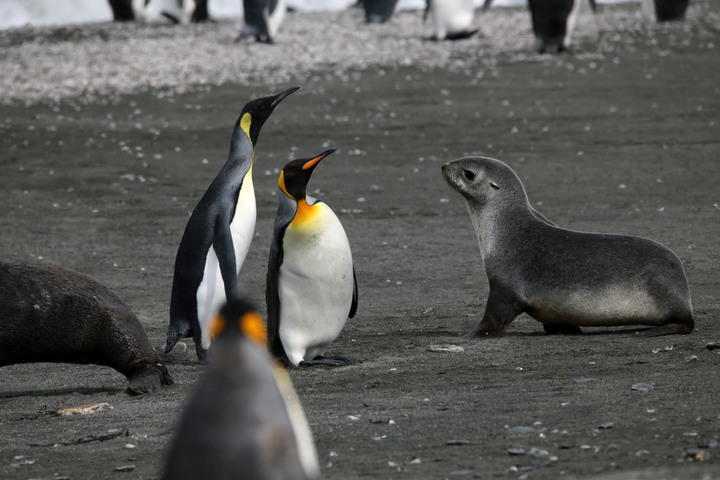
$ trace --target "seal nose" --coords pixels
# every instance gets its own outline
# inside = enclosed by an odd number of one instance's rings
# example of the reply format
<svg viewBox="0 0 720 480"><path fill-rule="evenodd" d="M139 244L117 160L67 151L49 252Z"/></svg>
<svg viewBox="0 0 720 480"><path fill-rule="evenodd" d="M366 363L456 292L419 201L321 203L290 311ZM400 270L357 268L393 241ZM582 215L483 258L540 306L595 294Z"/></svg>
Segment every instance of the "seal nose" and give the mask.
<svg viewBox="0 0 720 480"><path fill-rule="evenodd" d="M443 173L444 173L446 169L446 168L448 165L448 163L446 163L441 166L441 169Z"/></svg>

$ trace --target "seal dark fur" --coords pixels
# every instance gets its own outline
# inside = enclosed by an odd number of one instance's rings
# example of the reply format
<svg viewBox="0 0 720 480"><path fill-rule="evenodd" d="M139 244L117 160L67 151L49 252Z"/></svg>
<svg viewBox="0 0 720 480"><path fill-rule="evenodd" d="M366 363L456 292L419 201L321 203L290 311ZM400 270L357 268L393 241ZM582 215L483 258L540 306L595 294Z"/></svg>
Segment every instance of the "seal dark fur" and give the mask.
<svg viewBox="0 0 720 480"><path fill-rule="evenodd" d="M49 266L16 265L0 263L0 366L22 363L47 362L59 362L106 365L113 368L129 378L128 393L135 394L151 393L159 389L161 384L172 384L172 378L152 347L140 322L123 300L106 287L90 277L71 270Z"/></svg>
<svg viewBox="0 0 720 480"><path fill-rule="evenodd" d="M548 333L580 333L580 326L648 325L652 327L643 333L647 336L692 332L694 325L689 289L682 263L674 253L664 246L651 240L632 236L580 232L558 227L547 221L531 208L521 181L510 167L497 160L481 157L465 157L442 166L446 182L465 198L478 239L490 287L485 313L478 327L467 334L466 338L495 335L503 332L513 319L523 312L541 322Z"/></svg>

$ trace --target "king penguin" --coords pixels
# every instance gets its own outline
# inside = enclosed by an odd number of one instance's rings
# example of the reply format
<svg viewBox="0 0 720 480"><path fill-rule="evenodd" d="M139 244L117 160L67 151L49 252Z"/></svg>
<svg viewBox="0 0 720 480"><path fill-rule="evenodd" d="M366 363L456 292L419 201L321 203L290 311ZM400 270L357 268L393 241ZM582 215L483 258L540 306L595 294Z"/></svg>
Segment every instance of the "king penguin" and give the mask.
<svg viewBox="0 0 720 480"><path fill-rule="evenodd" d="M456 40L468 38L477 33L478 29L472 27L475 6L473 0L426 0L426 6L424 20L428 15L432 16L433 30L432 40Z"/></svg>
<svg viewBox="0 0 720 480"><path fill-rule="evenodd" d="M364 10L366 23L386 23L392 16L397 6L398 0L359 0L358 5L362 6Z"/></svg>
<svg viewBox="0 0 720 480"><path fill-rule="evenodd" d="M269 346L272 353L287 366L340 365L353 360L343 357L323 356L325 350L340 334L348 317L353 318L357 308L357 286L349 242L340 221L326 204L306 194L307 185L314 169L322 159L336 150L330 149L312 158L291 161L282 170L279 177L280 198L269 259L266 292Z"/></svg>
<svg viewBox="0 0 720 480"><path fill-rule="evenodd" d="M553 48L558 52L565 52L570 45L572 33L576 24L583 0L528 0L533 29L536 39L536 45L539 52L544 53ZM590 0L591 8L595 10L595 0Z"/></svg>
<svg viewBox="0 0 720 480"><path fill-rule="evenodd" d="M680 21L684 19L687 8L688 8L689 0L642 0L642 12L646 17L655 22L659 22Z"/></svg>
<svg viewBox="0 0 720 480"><path fill-rule="evenodd" d="M286 13L287 8L285 0L243 0L243 8L244 24L239 35L235 40L237 42L249 37L254 37L258 42L272 44Z"/></svg>
<svg viewBox="0 0 720 480"><path fill-rule="evenodd" d="M214 339L210 349L210 362L185 408L177 425L167 456L163 478L167 480L270 479L305 480L319 478L320 469L311 431L286 369L268 354L265 321L253 306L244 300L233 298L220 310L211 323Z"/></svg>
<svg viewBox="0 0 720 480"><path fill-rule="evenodd" d="M528 0L528 4L531 15L532 25L538 51L543 54L552 48L559 52L566 51L570 45L571 37L583 0ZM482 8L485 12L490 8L492 0L485 0ZM589 0L592 10L596 11L596 0Z"/></svg>
<svg viewBox="0 0 720 480"><path fill-rule="evenodd" d="M170 306L170 316L165 353L169 352L180 338L193 336L198 358L205 362L210 340L207 324L211 316L226 300L236 293L237 277L249 248L254 232L256 219L256 208L252 175L254 151L261 128L273 111L282 100L300 87L295 87L281 93L252 100L245 105L234 127L228 159L201 199L190 217L181 240L176 256Z"/></svg>

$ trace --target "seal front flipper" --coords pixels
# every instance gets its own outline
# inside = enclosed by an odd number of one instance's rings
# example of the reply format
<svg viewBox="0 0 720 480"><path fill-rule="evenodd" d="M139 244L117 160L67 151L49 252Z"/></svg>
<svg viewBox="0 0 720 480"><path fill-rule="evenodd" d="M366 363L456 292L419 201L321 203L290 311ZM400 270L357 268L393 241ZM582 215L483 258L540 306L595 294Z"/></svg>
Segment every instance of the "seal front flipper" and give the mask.
<svg viewBox="0 0 720 480"><path fill-rule="evenodd" d="M477 327L463 336L463 338L472 339L488 336L492 336L504 333L507 326L524 310L523 306L518 303L513 295L505 293L502 288L493 287L491 282L491 287L482 321Z"/></svg>

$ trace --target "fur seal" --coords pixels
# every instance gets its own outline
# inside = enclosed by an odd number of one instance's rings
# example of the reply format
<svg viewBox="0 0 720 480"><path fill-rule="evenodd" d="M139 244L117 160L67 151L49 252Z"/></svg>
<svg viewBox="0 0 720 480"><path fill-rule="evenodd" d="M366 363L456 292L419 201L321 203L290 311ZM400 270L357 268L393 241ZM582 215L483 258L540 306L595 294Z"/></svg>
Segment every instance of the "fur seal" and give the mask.
<svg viewBox="0 0 720 480"><path fill-rule="evenodd" d="M128 393L137 395L156 392L162 384L168 385L173 383L171 376L151 345L142 326L135 315L122 299L93 278L71 270L50 266L19 265L0 263L0 367L17 363L58 362L105 365L113 368L129 378Z"/></svg>
<svg viewBox="0 0 720 480"><path fill-rule="evenodd" d="M555 226L532 209L521 181L512 169L498 160L482 157L465 157L441 166L444 178L451 187L465 198L479 244L490 288L485 313L479 325L464 337L471 338L500 334L523 311L542 323L547 333L581 333L580 326L646 325L651 327L643 332L644 336L691 333L694 325L688 282L680 259L666 247L648 239L631 236L580 232Z"/></svg>

